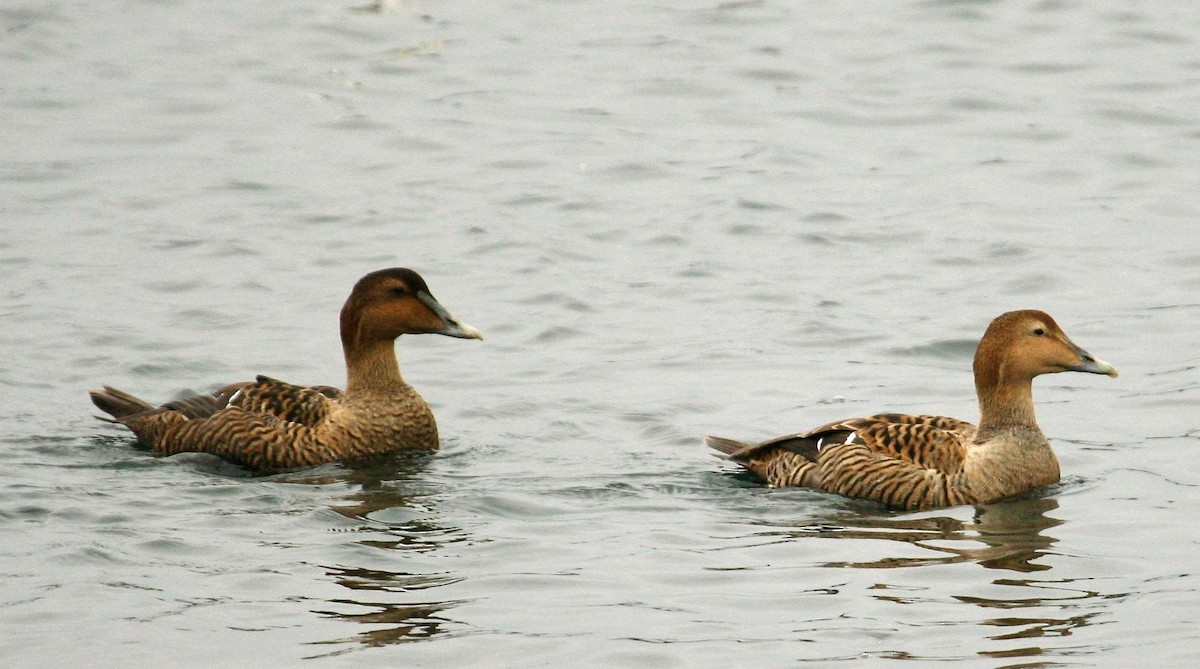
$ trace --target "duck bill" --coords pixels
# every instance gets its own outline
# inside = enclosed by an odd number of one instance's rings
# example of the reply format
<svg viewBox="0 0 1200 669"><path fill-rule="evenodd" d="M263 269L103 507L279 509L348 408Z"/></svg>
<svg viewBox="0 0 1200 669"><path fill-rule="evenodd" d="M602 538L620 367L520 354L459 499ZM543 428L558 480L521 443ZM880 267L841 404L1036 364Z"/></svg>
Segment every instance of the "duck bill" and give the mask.
<svg viewBox="0 0 1200 669"><path fill-rule="evenodd" d="M441 319L443 323L443 327L431 330L430 333L439 334L452 337L468 339L484 339L483 334L479 330L456 319L430 294L420 290L417 294L418 299Z"/></svg>
<svg viewBox="0 0 1200 669"><path fill-rule="evenodd" d="M1068 368L1069 371L1083 372L1106 375L1114 378L1118 376L1118 370L1112 365L1091 355L1087 351L1072 343L1071 345L1079 356L1081 361L1080 364Z"/></svg>

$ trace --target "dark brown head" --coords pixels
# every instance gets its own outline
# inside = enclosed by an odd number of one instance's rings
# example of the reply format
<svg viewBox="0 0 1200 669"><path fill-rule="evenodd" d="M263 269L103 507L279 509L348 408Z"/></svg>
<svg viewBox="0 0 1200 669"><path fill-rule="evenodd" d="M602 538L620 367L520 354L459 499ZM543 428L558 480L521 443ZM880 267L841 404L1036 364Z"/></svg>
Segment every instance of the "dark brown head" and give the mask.
<svg viewBox="0 0 1200 669"><path fill-rule="evenodd" d="M392 340L403 334L440 334L457 338L482 339L483 335L478 330L455 319L432 296L424 280L414 271L404 268L392 268L368 273L357 282L342 309L340 320L343 345L347 347L383 340Z"/></svg>
<svg viewBox="0 0 1200 669"><path fill-rule="evenodd" d="M974 369L977 388L989 388L1012 382L1027 382L1042 374L1070 371L1093 373L1116 377L1118 372L1113 366L1094 357L1072 342L1050 315L1038 310L1023 310L1005 313L992 321L979 344L974 361Z"/></svg>

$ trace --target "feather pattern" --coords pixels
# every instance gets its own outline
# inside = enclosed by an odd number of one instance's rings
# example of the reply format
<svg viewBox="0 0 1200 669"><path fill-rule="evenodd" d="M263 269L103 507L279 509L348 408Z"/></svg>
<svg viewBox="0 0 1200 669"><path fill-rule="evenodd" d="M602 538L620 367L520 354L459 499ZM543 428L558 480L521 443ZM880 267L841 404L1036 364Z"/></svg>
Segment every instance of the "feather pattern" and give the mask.
<svg viewBox="0 0 1200 669"><path fill-rule="evenodd" d="M1117 370L1075 345L1047 313L1030 310L1005 313L991 323L977 349L974 366L981 418L979 426L946 416L886 413L834 422L806 431L751 444L707 436L706 443L727 458L758 474L771 486L803 486L911 510L993 501L1058 481L1059 464L1034 418L1031 387L1033 378L1044 373L1075 371L1117 376Z"/></svg>
<svg viewBox="0 0 1200 669"><path fill-rule="evenodd" d="M394 339L405 333L432 333L461 338L482 339L479 331L457 321L433 299L423 279L411 270L397 268L369 273L356 284L341 312L341 330L348 377L346 391L329 386L298 386L260 375L255 381L230 384L210 394L185 397L155 407L127 393L108 386L90 393L96 406L133 431L137 438L158 453L203 452L258 470L276 470L310 466L337 460L354 461L402 450L437 450L438 434L434 416L423 398L401 378L394 350Z"/></svg>
<svg viewBox="0 0 1200 669"><path fill-rule="evenodd" d="M342 394L342 390L329 386L302 386L290 384L259 374L254 382L231 385L217 392L218 396L229 394L229 405L238 407L248 412L269 414L284 420L312 427L318 426L330 416Z"/></svg>

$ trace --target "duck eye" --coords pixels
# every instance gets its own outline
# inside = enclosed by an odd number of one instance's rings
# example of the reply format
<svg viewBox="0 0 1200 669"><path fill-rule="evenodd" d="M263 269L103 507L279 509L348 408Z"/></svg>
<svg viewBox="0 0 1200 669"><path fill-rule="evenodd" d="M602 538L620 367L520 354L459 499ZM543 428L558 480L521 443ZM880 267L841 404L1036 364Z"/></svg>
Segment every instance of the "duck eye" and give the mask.
<svg viewBox="0 0 1200 669"><path fill-rule="evenodd" d="M1044 328L1039 327L1035 329L1034 328L1033 334L1036 336L1044 336L1045 332Z"/></svg>
<svg viewBox="0 0 1200 669"><path fill-rule="evenodd" d="M397 296L406 296L409 294L407 289L402 286L397 286L392 288L392 293Z"/></svg>

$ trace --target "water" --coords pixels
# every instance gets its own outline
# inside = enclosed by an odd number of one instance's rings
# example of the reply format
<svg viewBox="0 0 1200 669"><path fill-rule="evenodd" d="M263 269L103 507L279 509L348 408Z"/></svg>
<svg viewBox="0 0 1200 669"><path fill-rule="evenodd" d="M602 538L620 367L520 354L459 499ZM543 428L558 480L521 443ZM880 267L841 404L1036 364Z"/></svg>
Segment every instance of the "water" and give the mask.
<svg viewBox="0 0 1200 669"><path fill-rule="evenodd" d="M214 2L7 3L0 11L0 386L0 533L0 644L7 666L794 666L875 666L947 660L978 667L1186 666L1197 662L1198 379L1200 152L1200 10L1183 3L1045 2L390 2L377 7L311 0L246 7ZM445 442L439 454L360 471L336 466L259 478L204 456L160 458L133 447L128 434L94 420L85 390L107 382L156 401L263 373L301 383L342 382L335 314L355 278L393 264L417 268L449 310L489 335L484 343L406 336L398 346L404 374L435 407ZM911 514L799 490L768 490L705 453L703 433L755 439L878 410L925 411L976 418L968 365L974 342L992 317L1011 308L1046 308L1081 345L1122 369L1120 379L1065 374L1038 380L1039 418L1061 458L1065 481L1024 500Z"/></svg>

